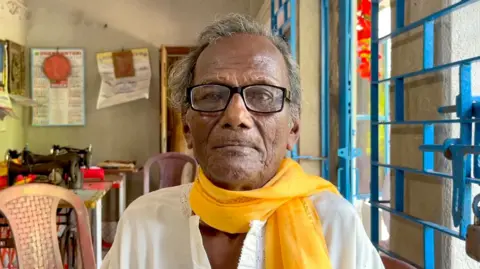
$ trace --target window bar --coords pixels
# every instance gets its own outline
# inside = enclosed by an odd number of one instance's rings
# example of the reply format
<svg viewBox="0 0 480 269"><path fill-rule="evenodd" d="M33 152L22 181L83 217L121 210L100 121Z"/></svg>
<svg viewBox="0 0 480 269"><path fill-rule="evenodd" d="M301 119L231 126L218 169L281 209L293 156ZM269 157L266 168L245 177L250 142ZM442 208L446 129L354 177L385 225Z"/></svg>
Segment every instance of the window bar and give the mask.
<svg viewBox="0 0 480 269"><path fill-rule="evenodd" d="M297 61L297 25L298 27L297 20L297 4L296 0L287 0L284 5L284 8L285 18L286 23L290 22L290 31L289 42L291 53L295 61ZM298 161L300 156L298 154L298 144L295 144L292 150L292 158L296 161ZM288 5L290 5L290 14L288 14Z"/></svg>
<svg viewBox="0 0 480 269"><path fill-rule="evenodd" d="M329 29L330 26L329 21L329 1L321 1L321 50L321 97L320 101L321 105L320 110L321 108L321 155L327 159L322 162L322 177L329 180L329 170L330 128L329 120L330 118L330 107L329 84L329 79L330 75L329 70L329 63L330 59L329 54L329 40L330 36Z"/></svg>
<svg viewBox="0 0 480 269"><path fill-rule="evenodd" d="M374 245L379 245L379 207L373 206L377 203L379 203L379 166L374 164L379 163L379 125L372 124L379 121L379 87L378 83L372 83L379 80L379 44L378 40L379 22L379 0L372 0L371 34L371 86L370 101L371 133L370 137L371 145L371 179L370 183L371 201L372 208L371 209L371 240ZM403 0L397 0L397 2Z"/></svg>
<svg viewBox="0 0 480 269"><path fill-rule="evenodd" d="M433 145L435 144L434 139L434 132L435 128L433 124L425 124L423 127L423 144L426 145ZM424 151L423 154L423 171L427 172L428 171L433 171L434 169L434 152L428 151Z"/></svg>
<svg viewBox="0 0 480 269"><path fill-rule="evenodd" d="M351 20L352 4L350 0L339 0L339 20L341 21L339 33L339 53L340 57L339 72L339 96L340 100L339 105L339 148L338 152L339 160L339 167L337 171L338 178L337 178L341 194L349 201L352 202L353 198L351 179L352 169L352 160L356 154L352 146L352 103L351 66L352 62L351 55L351 49L352 41L351 37L352 25Z"/></svg>
<svg viewBox="0 0 480 269"><path fill-rule="evenodd" d="M471 183L466 181L466 177L471 177L472 173L472 155L468 154L465 159L463 151L457 159L461 159L463 169L460 171L462 172L461 179L459 177L457 183L460 184L458 190L460 195L459 198L464 198L457 202L462 203L460 209L464 211L461 213L460 230L461 236L466 236L467 227L471 221L471 206L472 200ZM459 77L460 87L459 102L457 112L457 116L462 119L469 119L473 117L472 108L473 101L472 94L472 87L471 78L472 80L471 63L460 65ZM472 136L472 123L462 123L460 126L460 143L463 145L473 145ZM454 178L454 188L456 183ZM455 200L455 196L453 200L453 203Z"/></svg>
<svg viewBox="0 0 480 269"><path fill-rule="evenodd" d="M395 93L394 91L395 99L395 121L404 121L404 110L405 106L404 97L404 77L398 77L395 81ZM404 209L404 171L400 170L395 170L395 209L403 213ZM395 29L397 30L404 27L405 21L405 0L396 0L396 20Z"/></svg>
<svg viewBox="0 0 480 269"><path fill-rule="evenodd" d="M474 171L473 171L475 179L476 178L480 178L480 154L474 154L473 162ZM474 145L480 145L480 126L478 123L474 123ZM476 118L480 118L480 103L473 103L472 110L473 116Z"/></svg>
<svg viewBox="0 0 480 269"><path fill-rule="evenodd" d="M430 227L424 225L423 227L423 231L424 253L424 268L427 269L435 269L435 249L434 230Z"/></svg>

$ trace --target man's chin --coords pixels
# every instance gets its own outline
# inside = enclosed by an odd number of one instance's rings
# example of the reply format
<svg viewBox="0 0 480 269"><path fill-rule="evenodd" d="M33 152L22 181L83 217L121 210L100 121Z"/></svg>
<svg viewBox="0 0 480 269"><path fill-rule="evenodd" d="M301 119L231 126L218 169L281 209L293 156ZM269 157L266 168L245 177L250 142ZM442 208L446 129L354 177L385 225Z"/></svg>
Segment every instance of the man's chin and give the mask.
<svg viewBox="0 0 480 269"><path fill-rule="evenodd" d="M207 167L202 167L206 173L213 178L209 179L218 183L222 183L222 185L230 185L241 184L246 181L250 182L260 174L264 168L262 162L256 158L253 158L245 156L230 156L232 157L214 158L209 158L208 162Z"/></svg>

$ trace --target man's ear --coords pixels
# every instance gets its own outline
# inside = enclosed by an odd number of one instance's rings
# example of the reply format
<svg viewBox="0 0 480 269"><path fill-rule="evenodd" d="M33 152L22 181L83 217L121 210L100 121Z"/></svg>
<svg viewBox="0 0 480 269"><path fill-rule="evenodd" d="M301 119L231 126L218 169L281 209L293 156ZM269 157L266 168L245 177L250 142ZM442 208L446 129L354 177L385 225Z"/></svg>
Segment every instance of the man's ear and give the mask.
<svg viewBox="0 0 480 269"><path fill-rule="evenodd" d="M292 120L289 125L289 128L290 130L287 142L287 149L291 151L296 143L297 143L299 139L300 129L300 124L299 120Z"/></svg>
<svg viewBox="0 0 480 269"><path fill-rule="evenodd" d="M183 131L184 135L187 145L188 149L192 149L193 147L193 141L192 136L189 125L185 122L187 121L183 121Z"/></svg>
<svg viewBox="0 0 480 269"><path fill-rule="evenodd" d="M186 119L187 113L182 111L182 116L183 132L187 145L188 150L193 148L193 140L190 127Z"/></svg>

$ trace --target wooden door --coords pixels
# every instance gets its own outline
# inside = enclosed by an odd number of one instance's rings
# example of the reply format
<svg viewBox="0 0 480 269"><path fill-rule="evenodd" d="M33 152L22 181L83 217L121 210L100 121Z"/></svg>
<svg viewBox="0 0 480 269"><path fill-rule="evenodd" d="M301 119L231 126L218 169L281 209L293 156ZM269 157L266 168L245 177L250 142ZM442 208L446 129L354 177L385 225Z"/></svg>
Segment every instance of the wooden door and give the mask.
<svg viewBox="0 0 480 269"><path fill-rule="evenodd" d="M173 108L169 107L167 102L169 94L168 85L168 74L174 63L183 57L191 51L192 47L174 47L162 46L160 50L161 60L161 84L161 96L160 94L161 114L160 116L161 120L161 145L160 152L182 152L190 155L191 153L186 144L183 132L183 126L181 117L181 113L177 112Z"/></svg>

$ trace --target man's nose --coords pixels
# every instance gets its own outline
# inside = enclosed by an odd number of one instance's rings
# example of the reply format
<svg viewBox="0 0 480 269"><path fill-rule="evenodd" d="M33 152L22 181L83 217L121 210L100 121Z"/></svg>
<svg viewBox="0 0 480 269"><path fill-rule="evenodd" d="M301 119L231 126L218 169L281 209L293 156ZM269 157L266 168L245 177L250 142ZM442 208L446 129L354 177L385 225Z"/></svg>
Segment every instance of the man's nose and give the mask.
<svg viewBox="0 0 480 269"><path fill-rule="evenodd" d="M250 113L247 108L240 94L234 94L231 99L229 103L222 116L220 123L222 127L227 128L231 128L235 129L240 128L246 128L244 129L252 128L253 124L253 120Z"/></svg>

